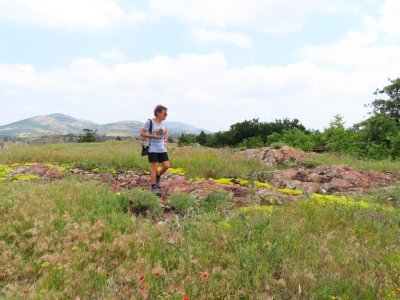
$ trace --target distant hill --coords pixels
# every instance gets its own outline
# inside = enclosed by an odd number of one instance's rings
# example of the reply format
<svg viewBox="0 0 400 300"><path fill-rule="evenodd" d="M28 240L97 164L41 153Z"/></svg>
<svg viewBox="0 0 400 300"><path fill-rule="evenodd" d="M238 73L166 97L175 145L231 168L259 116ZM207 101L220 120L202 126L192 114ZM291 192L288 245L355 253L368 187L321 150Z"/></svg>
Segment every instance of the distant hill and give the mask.
<svg viewBox="0 0 400 300"><path fill-rule="evenodd" d="M0 136L13 136L25 138L28 137L36 137L50 135L81 134L84 128L88 128L94 130L98 130L98 134L109 136L131 136L135 137L139 135L140 130L143 126L143 122L137 121L122 121L106 124L97 124L91 121L78 119L61 113L56 113L54 114L40 116L36 116L5 125L0 126ZM183 133L190 134L199 134L203 129L196 128L181 122L172 122L166 121L165 123L171 136L176 136ZM203 130L207 133L210 131Z"/></svg>

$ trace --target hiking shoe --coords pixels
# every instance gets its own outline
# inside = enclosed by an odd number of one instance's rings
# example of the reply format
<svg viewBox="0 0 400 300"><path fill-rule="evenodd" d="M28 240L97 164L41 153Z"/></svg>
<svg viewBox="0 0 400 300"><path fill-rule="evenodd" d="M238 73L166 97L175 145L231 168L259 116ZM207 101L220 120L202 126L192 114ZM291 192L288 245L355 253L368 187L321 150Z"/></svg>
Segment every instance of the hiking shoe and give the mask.
<svg viewBox="0 0 400 300"><path fill-rule="evenodd" d="M160 188L155 185L151 187L151 192L155 193L158 197L159 196L161 195Z"/></svg>
<svg viewBox="0 0 400 300"><path fill-rule="evenodd" d="M167 205L163 205L161 206L165 212L168 212L173 210L173 208L171 206Z"/></svg>
<svg viewBox="0 0 400 300"><path fill-rule="evenodd" d="M155 182L156 187L160 188L160 176L158 175L156 175L156 184Z"/></svg>

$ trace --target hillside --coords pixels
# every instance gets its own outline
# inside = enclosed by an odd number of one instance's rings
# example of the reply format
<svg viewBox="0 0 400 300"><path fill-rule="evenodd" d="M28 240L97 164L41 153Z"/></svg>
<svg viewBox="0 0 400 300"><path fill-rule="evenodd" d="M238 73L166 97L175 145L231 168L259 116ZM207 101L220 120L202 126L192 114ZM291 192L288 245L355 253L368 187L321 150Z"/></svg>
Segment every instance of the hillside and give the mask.
<svg viewBox="0 0 400 300"><path fill-rule="evenodd" d="M78 119L61 113L40 116L36 116L1 126L0 127L0 136L33 137L48 135L78 134L82 133L82 129L87 128L97 130L99 134L109 136L138 136L143 123L144 122L128 120L105 124L98 124L91 121ZM166 125L169 130L171 136L175 136L184 133L199 134L203 130L180 122L171 122L165 121Z"/></svg>

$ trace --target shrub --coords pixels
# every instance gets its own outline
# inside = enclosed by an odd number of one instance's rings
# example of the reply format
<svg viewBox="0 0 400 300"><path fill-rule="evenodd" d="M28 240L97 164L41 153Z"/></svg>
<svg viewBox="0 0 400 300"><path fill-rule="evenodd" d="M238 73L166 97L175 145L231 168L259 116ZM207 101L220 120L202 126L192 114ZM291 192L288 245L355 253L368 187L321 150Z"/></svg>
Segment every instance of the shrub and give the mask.
<svg viewBox="0 0 400 300"><path fill-rule="evenodd" d="M270 144L270 148L271 147L274 149L280 149L286 145L284 144L286 143L282 142L277 141L279 142L274 142Z"/></svg>
<svg viewBox="0 0 400 300"><path fill-rule="evenodd" d="M193 209L196 204L196 200L188 194L184 193L172 193L168 198L168 203L179 213L184 214Z"/></svg>
<svg viewBox="0 0 400 300"><path fill-rule="evenodd" d="M260 136L256 136L252 137L246 138L237 146L242 147L244 147L248 149L255 148L261 148L265 146L265 144L262 137Z"/></svg>
<svg viewBox="0 0 400 300"><path fill-rule="evenodd" d="M138 214L147 214L149 211L153 215L157 215L162 212L162 208L160 204L159 199L155 194L148 190L144 190L134 189L129 194L129 205L132 211Z"/></svg>
<svg viewBox="0 0 400 300"><path fill-rule="evenodd" d="M224 191L211 191L202 202L200 206L203 210L211 212L223 207L223 206L231 200L231 195L228 193Z"/></svg>

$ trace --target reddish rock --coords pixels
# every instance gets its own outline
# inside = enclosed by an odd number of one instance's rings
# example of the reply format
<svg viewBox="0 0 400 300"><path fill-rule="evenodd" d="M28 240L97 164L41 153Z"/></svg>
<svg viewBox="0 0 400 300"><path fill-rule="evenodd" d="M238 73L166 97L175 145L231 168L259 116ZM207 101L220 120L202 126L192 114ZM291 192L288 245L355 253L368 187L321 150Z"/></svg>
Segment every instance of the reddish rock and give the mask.
<svg viewBox="0 0 400 300"><path fill-rule="evenodd" d="M303 163L305 159L305 152L286 146L278 149L267 147L256 149L249 149L241 152L237 155L244 156L247 158L254 159L262 161L265 165L272 165L280 163L283 163L287 165L292 165L294 166L300 163Z"/></svg>
<svg viewBox="0 0 400 300"><path fill-rule="evenodd" d="M307 175L306 174L305 181L315 183L321 182L321 178L319 174L312 172L314 173L311 173Z"/></svg>
<svg viewBox="0 0 400 300"><path fill-rule="evenodd" d="M382 173L375 171L360 171L348 166L338 165L340 166L319 166L314 169L286 170L274 172L274 177L271 181L273 185L280 187L284 187L292 189L299 189L313 191L317 191L321 193L331 193L344 194L348 192L362 192L364 189L388 185L396 181L396 178L390 174L386 173Z"/></svg>
<svg viewBox="0 0 400 300"><path fill-rule="evenodd" d="M299 172L297 170L291 169L287 169L289 170L286 170L279 172L281 181L282 180L292 180L296 179L297 176Z"/></svg>

